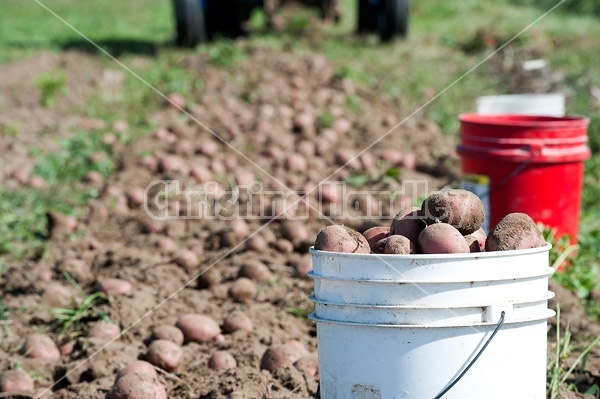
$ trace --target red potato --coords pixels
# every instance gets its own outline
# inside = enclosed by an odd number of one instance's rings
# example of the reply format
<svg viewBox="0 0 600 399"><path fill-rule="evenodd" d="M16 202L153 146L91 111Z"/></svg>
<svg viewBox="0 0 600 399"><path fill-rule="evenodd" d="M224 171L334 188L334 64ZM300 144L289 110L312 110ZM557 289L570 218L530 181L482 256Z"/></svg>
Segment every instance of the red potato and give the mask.
<svg viewBox="0 0 600 399"><path fill-rule="evenodd" d="M125 280L114 278L109 278L107 279L99 280L97 284L99 291L104 293L109 296L116 295L127 295L131 293L133 289L132 284Z"/></svg>
<svg viewBox="0 0 600 399"><path fill-rule="evenodd" d="M188 249L184 249L175 255L173 261L187 271L191 271L197 268L200 261L196 253Z"/></svg>
<svg viewBox="0 0 600 399"><path fill-rule="evenodd" d="M167 399L167 395L163 385L156 381L156 379L144 374L133 373L125 375L117 380L107 395L105 399Z"/></svg>
<svg viewBox="0 0 600 399"><path fill-rule="evenodd" d="M230 222L230 227L232 231L234 236L239 239L242 239L246 237L250 234L250 230L249 226L247 222L241 219L235 219Z"/></svg>
<svg viewBox="0 0 600 399"><path fill-rule="evenodd" d="M244 277L254 281L261 282L267 281L273 277L273 275L269 268L262 262L256 259L248 259L240 268L238 272L238 277Z"/></svg>
<svg viewBox="0 0 600 399"><path fill-rule="evenodd" d="M341 189L338 184L335 184L331 182L327 182L327 183L319 185L319 200L329 203L336 203L340 202L342 196Z"/></svg>
<svg viewBox="0 0 600 399"><path fill-rule="evenodd" d="M75 349L75 342L73 341L69 341L61 346L59 349L61 356L67 356L72 353Z"/></svg>
<svg viewBox="0 0 600 399"><path fill-rule="evenodd" d="M133 187L129 189L125 194L127 198L129 207L133 208L137 208L144 204L146 198L146 194L144 189L139 187Z"/></svg>
<svg viewBox="0 0 600 399"><path fill-rule="evenodd" d="M216 321L208 316L192 313L181 316L175 325L182 331L185 338L185 342L197 342L199 343L209 341L219 334L220 334L220 328Z"/></svg>
<svg viewBox="0 0 600 399"><path fill-rule="evenodd" d="M93 186L97 187L101 186L104 180L102 176L99 172L95 171L91 171L86 174L86 175L84 179L85 182Z"/></svg>
<svg viewBox="0 0 600 399"><path fill-rule="evenodd" d="M259 252L265 252L268 248L268 244L265 239L261 236L256 234L251 236L246 240L245 247L247 250Z"/></svg>
<svg viewBox="0 0 600 399"><path fill-rule="evenodd" d="M176 142L172 150L175 154L183 156L190 156L195 153L196 149L194 144L191 140L185 139L181 139Z"/></svg>
<svg viewBox="0 0 600 399"><path fill-rule="evenodd" d="M308 165L306 158L302 154L298 153L294 153L289 155L286 159L285 164L286 169L291 172L306 172Z"/></svg>
<svg viewBox="0 0 600 399"><path fill-rule="evenodd" d="M183 345L185 339L182 331L178 328L174 326L170 325L160 325L152 328L150 339L151 341L158 340L168 340L178 345Z"/></svg>
<svg viewBox="0 0 600 399"><path fill-rule="evenodd" d="M278 239L273 243L273 247L279 252L283 254L290 254L295 251L294 250L294 245L289 240L281 238L282 239Z"/></svg>
<svg viewBox="0 0 600 399"><path fill-rule="evenodd" d="M216 155L219 150L219 146L215 141L209 140L207 140L202 143L200 147L200 151L201 153L210 157Z"/></svg>
<svg viewBox="0 0 600 399"><path fill-rule="evenodd" d="M477 239L477 238L472 235L468 235L464 237L471 253L481 252L480 244L479 243Z"/></svg>
<svg viewBox="0 0 600 399"><path fill-rule="evenodd" d="M370 253L370 247L368 242L364 236L357 232L345 226L337 225L328 226L319 232L315 241L314 247L318 250L333 252L358 253L362 253L366 254Z"/></svg>
<svg viewBox="0 0 600 399"><path fill-rule="evenodd" d="M172 371L178 366L183 356L183 351L179 345L169 340L157 339L159 340L152 341L148 347L148 350L145 356L145 360L155 366L167 371Z"/></svg>
<svg viewBox="0 0 600 399"><path fill-rule="evenodd" d="M305 225L301 222L294 220L287 220L282 222L281 227L281 233L282 237L292 242L294 246L297 246L303 242L309 241L310 234L308 230Z"/></svg>
<svg viewBox="0 0 600 399"><path fill-rule="evenodd" d="M362 233L367 240L371 249L371 251L375 252L375 246L377 242L389 236L390 228L386 226L375 226L368 229Z"/></svg>
<svg viewBox="0 0 600 399"><path fill-rule="evenodd" d="M466 241L461 233L455 228L449 224L443 223L434 223L423 230L419 236L418 242L422 253L427 254L465 253L469 253L470 251Z"/></svg>
<svg viewBox="0 0 600 399"><path fill-rule="evenodd" d="M292 345L287 344L285 345L278 345L270 347L264 352L260 362L260 369L267 370L272 372L283 366L292 365L302 357L303 355L299 353L298 349Z"/></svg>
<svg viewBox="0 0 600 399"><path fill-rule="evenodd" d="M242 277L237 279L229 289L228 294L230 298L237 302L246 302L252 299L256 296L257 292L257 288L253 281L244 277Z"/></svg>
<svg viewBox="0 0 600 399"><path fill-rule="evenodd" d="M176 252L178 248L177 243L172 239L168 237L161 236L156 240L155 245L161 254L172 254Z"/></svg>
<svg viewBox="0 0 600 399"><path fill-rule="evenodd" d="M252 322L248 316L244 313L240 311L235 311L227 317L224 321L223 325L223 329L225 333L231 333L242 330L242 331L253 332L253 326Z"/></svg>
<svg viewBox="0 0 600 399"><path fill-rule="evenodd" d="M304 356L298 360L293 364L295 368L302 372L305 376L317 379L319 379L319 371L318 354L310 354Z"/></svg>
<svg viewBox="0 0 600 399"><path fill-rule="evenodd" d="M169 172L182 173L187 174L188 168L185 162L181 157L174 155L168 155L159 160L158 168L160 172L164 172L171 173Z"/></svg>
<svg viewBox="0 0 600 399"><path fill-rule="evenodd" d="M486 239L485 248L486 251L501 251L523 249L541 247L545 245L545 241L543 236L536 224L531 217L523 213L512 213L507 215L495 226Z"/></svg>
<svg viewBox="0 0 600 399"><path fill-rule="evenodd" d="M468 235L478 230L481 226L484 220L483 202L476 195L469 191L461 189L450 189L431 193L423 202L421 211L429 225L438 222L447 223L458 229L462 235Z"/></svg>
<svg viewBox="0 0 600 399"><path fill-rule="evenodd" d="M248 170L239 170L235 175L235 180L237 185L242 187L251 186L256 182L256 177L254 173Z"/></svg>
<svg viewBox="0 0 600 399"><path fill-rule="evenodd" d="M20 370L8 370L4 371L0 377L0 393L30 392L34 390L34 382L31 376L27 372Z"/></svg>
<svg viewBox="0 0 600 399"><path fill-rule="evenodd" d="M309 255L303 257L293 264L293 276L300 278L307 278L309 272L313 271L312 257Z"/></svg>
<svg viewBox="0 0 600 399"><path fill-rule="evenodd" d="M215 370L229 369L233 369L237 367L237 363L234 357L229 352L225 351L216 351L210 358L208 362L208 367Z"/></svg>
<svg viewBox="0 0 600 399"><path fill-rule="evenodd" d="M47 184L45 180L40 176L34 175L29 180L28 185L33 188L38 189L43 189L47 187Z"/></svg>
<svg viewBox="0 0 600 399"><path fill-rule="evenodd" d="M479 246L480 251L478 252L483 252L485 249L485 244L487 236L483 228L479 228L478 230L467 236L466 237L470 236L474 237L477 241Z"/></svg>
<svg viewBox="0 0 600 399"><path fill-rule="evenodd" d="M94 338L107 341L111 340L120 336L121 332L119 326L113 323L109 323L102 321L91 327L88 334L89 338Z"/></svg>
<svg viewBox="0 0 600 399"><path fill-rule="evenodd" d="M390 235L386 240L383 252L385 254L412 254L416 253L416 248L415 244L406 237L401 235Z"/></svg>
<svg viewBox="0 0 600 399"><path fill-rule="evenodd" d="M22 349L22 353L27 357L36 359L53 360L60 359L61 356L58 348L54 341L47 335L39 333L32 333L27 336Z"/></svg>
<svg viewBox="0 0 600 399"><path fill-rule="evenodd" d="M394 218L391 223L390 230L390 235L401 235L406 237L411 241L416 244L421 233L427 225L419 207L414 207L409 209L400 211Z"/></svg>
<svg viewBox="0 0 600 399"><path fill-rule="evenodd" d="M177 108L184 109L186 106L186 102L184 98L181 94L177 93L169 93L166 100L168 103Z"/></svg>
<svg viewBox="0 0 600 399"><path fill-rule="evenodd" d="M204 289L216 286L220 284L222 280L221 273L214 267L205 270L198 276L197 283L197 287L200 289Z"/></svg>
<svg viewBox="0 0 600 399"><path fill-rule="evenodd" d="M117 380L128 374L140 374L145 375L151 378L157 378L158 375L153 365L148 362L142 360L138 360L129 364L117 372L116 379Z"/></svg>
<svg viewBox="0 0 600 399"><path fill-rule="evenodd" d="M213 173L207 168L203 166L199 165L195 165L190 168L190 177L193 179L195 183L199 184L203 184L208 182L213 179Z"/></svg>

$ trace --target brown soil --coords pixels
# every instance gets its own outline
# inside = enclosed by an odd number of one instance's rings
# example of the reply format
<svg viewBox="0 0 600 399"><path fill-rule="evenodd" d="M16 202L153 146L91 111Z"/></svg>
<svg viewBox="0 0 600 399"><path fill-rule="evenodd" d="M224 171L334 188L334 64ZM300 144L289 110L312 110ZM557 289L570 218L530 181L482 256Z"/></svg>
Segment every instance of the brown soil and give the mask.
<svg viewBox="0 0 600 399"><path fill-rule="evenodd" d="M146 119L156 123L158 133L116 148L120 156L120 168L101 189L102 194L82 211L77 239L53 234L51 255L39 261L28 260L12 264L1 278L5 301L11 309L10 335L0 344L0 371L19 366L35 375L36 393L0 397L25 398L104 398L113 384L117 370L146 354L148 340L154 326L175 324L179 316L189 313L206 314L222 325L225 318L239 310L247 315L255 328L251 332L240 330L207 342L184 344L181 364L170 373L162 372L158 375L170 398L309 398L315 395L318 381L289 364L272 373L259 368L262 355L268 347L298 340L311 355L317 352L315 324L303 316L313 308L307 297L312 291L312 281L306 278L307 249L319 230L329 223L311 212L301 223L307 231L290 236L282 227L281 219L248 220L249 233L236 234L231 221L205 218L153 221L136 201L123 202L123 195L159 179L179 179L182 189L194 187L188 171L196 165L209 169L224 189L248 172L270 189L278 188L273 176L298 192L334 172L345 158L351 157L399 122L405 114L395 102L369 90L334 78L334 68L322 57L250 49L247 61L229 70L211 67L201 55L190 56L185 63L205 83L202 91L185 98L187 110L264 170L258 170L176 109L168 105ZM19 135L0 137L0 151L11 156L3 157L5 174L0 179L6 187L20 184L8 176L17 169L33 167L27 150L35 146L52 150L56 138L68 136L71 126L102 129L104 123L79 116L81 107L94 92L121 91L117 80L93 57L73 52L58 55L47 54L1 67L2 123L21 126ZM391 166L399 169L402 179L426 180L430 192L452 180L457 169L453 138L444 135L432 121L411 119L375 146L365 156L329 180L341 180L352 173L379 176L366 183L369 190L401 191L401 182L383 175ZM97 312L82 320L72 340L51 328L50 306L74 307L72 298L82 299L62 275L66 270L88 295L96 291L99 282L114 277L133 284L130 292L110 295L110 302L95 306L121 327L124 334L113 342L87 336L87 332L98 321ZM19 350L26 334L41 331L49 332L60 346L72 342L75 350L56 361L25 358ZM571 293L552 285L563 310L563 320L577 337L598 336L600 327L586 318L582 307ZM56 109L45 109L39 105L39 94L32 83L35 75L52 68L63 69L68 77L68 90L59 96ZM240 267L250 259L263 261L275 277L255 284L251 299L243 295L232 298L230 288L237 279ZM233 370L212 370L207 366L211 354L224 350L230 352L238 364ZM298 118L307 111L315 117L326 112L348 123L327 129L313 122L304 125ZM586 363L584 385L599 381L600 357L595 350ZM292 153L304 154L308 166L295 171L286 163ZM198 264L175 260L183 248L196 253ZM173 155L184 161L180 168L168 171L163 159ZM389 220L336 220L357 227L366 223L389 224ZM350 94L359 100L360 112L353 112L343 105ZM202 145L212 141L217 147L216 156L205 155ZM405 206L411 195L426 194L409 188L398 201ZM360 204L357 214L364 214L370 203L351 197L351 204ZM146 161L148 156L163 160L162 167ZM176 204L185 205L174 196L170 203L172 213ZM203 288L197 288L197 277L202 275ZM549 326L550 348L555 328ZM243 240L256 232L259 239Z"/></svg>

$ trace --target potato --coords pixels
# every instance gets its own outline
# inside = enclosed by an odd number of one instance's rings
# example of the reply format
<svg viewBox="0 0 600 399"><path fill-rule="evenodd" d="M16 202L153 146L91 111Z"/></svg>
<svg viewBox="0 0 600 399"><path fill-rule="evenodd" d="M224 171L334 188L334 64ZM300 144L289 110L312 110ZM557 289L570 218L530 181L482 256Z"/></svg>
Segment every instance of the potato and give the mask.
<svg viewBox="0 0 600 399"><path fill-rule="evenodd" d="M369 244L371 251L375 252L375 246L377 242L384 238L388 237L390 230L390 228L386 226L375 226L368 229L362 233L367 240Z"/></svg>
<svg viewBox="0 0 600 399"><path fill-rule="evenodd" d="M20 370L6 370L0 377L0 393L27 392L34 391L34 382L31 376L27 372Z"/></svg>
<svg viewBox="0 0 600 399"><path fill-rule="evenodd" d="M158 375L153 365L148 362L141 360L136 360L118 371L116 377L117 380L122 377L129 374L141 374L146 375L151 378L157 378Z"/></svg>
<svg viewBox="0 0 600 399"><path fill-rule="evenodd" d="M105 341L109 341L120 336L121 332L119 326L116 324L102 321L91 327L88 334L89 338L94 338Z"/></svg>
<svg viewBox="0 0 600 399"><path fill-rule="evenodd" d="M197 342L199 343L209 341L214 337L220 333L220 328L216 321L208 316L192 313L181 316L177 321L176 325L183 333L186 342Z"/></svg>
<svg viewBox="0 0 600 399"><path fill-rule="evenodd" d="M57 346L51 338L47 335L39 333L33 333L28 335L22 348L22 352L25 356L30 358L52 360L60 359L60 352Z"/></svg>
<svg viewBox="0 0 600 399"><path fill-rule="evenodd" d="M249 332L253 331L253 326L252 322L248 316L244 313L240 311L236 311L231 314L224 320L223 327L224 332L231 333L241 330Z"/></svg>
<svg viewBox="0 0 600 399"><path fill-rule="evenodd" d="M221 283L222 279L221 274L216 267L212 267L205 270L198 276L197 283L197 287L200 289L204 289L216 286Z"/></svg>
<svg viewBox="0 0 600 399"><path fill-rule="evenodd" d="M257 289L255 284L250 279L243 277L237 279L229 289L228 294L234 301L239 302L245 302L250 300L254 298L257 293Z"/></svg>
<svg viewBox="0 0 600 399"><path fill-rule="evenodd" d="M300 278L307 278L309 273L313 270L312 260L312 256L308 255L305 255L293 264L293 276Z"/></svg>
<svg viewBox="0 0 600 399"><path fill-rule="evenodd" d="M464 237L471 253L481 252L481 250L479 242L476 237L472 235L468 235Z"/></svg>
<svg viewBox="0 0 600 399"><path fill-rule="evenodd" d="M423 230L419 236L418 242L422 253L427 254L463 253L469 253L470 251L466 241L462 234L455 228L449 224L443 223L434 223Z"/></svg>
<svg viewBox="0 0 600 399"><path fill-rule="evenodd" d="M479 246L479 252L483 252L485 249L485 244L487 236L483 228L479 229L473 233L465 237L473 236L477 241Z"/></svg>
<svg viewBox="0 0 600 399"><path fill-rule="evenodd" d="M115 295L126 295L130 294L133 288L130 282L121 279L113 278L109 278L107 279L99 280L97 284L98 290L110 296Z"/></svg>
<svg viewBox="0 0 600 399"><path fill-rule="evenodd" d="M106 398L109 399L167 399L167 395L164 386L157 382L156 379L144 374L133 373L125 375L117 380L112 388L109 392Z"/></svg>
<svg viewBox="0 0 600 399"><path fill-rule="evenodd" d="M407 237L400 235L390 235L386 240L383 252L385 254L410 254L416 252L416 247L414 243L410 241Z"/></svg>
<svg viewBox="0 0 600 399"><path fill-rule="evenodd" d="M172 371L178 366L183 356L183 352L180 346L170 340L159 339L158 340L152 341L148 347L148 350L145 356L145 360L155 366L167 371Z"/></svg>
<svg viewBox="0 0 600 399"><path fill-rule="evenodd" d="M484 220L483 202L476 195L469 191L461 189L447 189L430 194L423 202L421 211L429 225L438 222L447 223L458 229L462 235L467 235L472 233L480 228Z"/></svg>
<svg viewBox="0 0 600 399"><path fill-rule="evenodd" d="M251 236L250 236L245 243L245 247L247 250L259 252L265 252L268 248L268 244L266 240L261 236L256 234Z"/></svg>
<svg viewBox="0 0 600 399"><path fill-rule="evenodd" d="M292 244L297 248L302 242L306 242L309 238L309 232L304 224L298 221L292 220L287 220L282 222L281 229L281 233L282 237L293 243Z"/></svg>
<svg viewBox="0 0 600 399"><path fill-rule="evenodd" d="M494 228L487 237L485 245L486 251L500 251L524 249L540 247L545 245L544 237L531 217L523 213L512 213L505 216Z"/></svg>
<svg viewBox="0 0 600 399"><path fill-rule="evenodd" d="M185 339L182 331L178 328L174 326L170 325L160 325L152 328L150 339L151 341L158 340L168 340L178 345L182 345Z"/></svg>
<svg viewBox="0 0 600 399"><path fill-rule="evenodd" d="M247 278L254 281L261 282L267 281L273 277L273 275L269 268L262 262L256 259L248 259L240 268L238 272L238 276Z"/></svg>
<svg viewBox="0 0 600 399"><path fill-rule="evenodd" d="M406 237L411 241L416 244L418 240L419 235L427 225L427 224L420 209L415 207L408 210L400 211L394 218L391 223L390 230L390 235L401 235Z"/></svg>
<svg viewBox="0 0 600 399"><path fill-rule="evenodd" d="M293 364L295 368L302 372L305 376L310 377L317 379L319 378L319 373L318 354L310 354L304 356L298 360Z"/></svg>
<svg viewBox="0 0 600 399"><path fill-rule="evenodd" d="M177 253L172 261L187 271L191 271L195 269L198 265L200 261L196 253L188 249L184 249Z"/></svg>
<svg viewBox="0 0 600 399"><path fill-rule="evenodd" d="M358 253L362 253L366 254L370 253L370 247L368 242L364 236L357 232L345 226L339 225L334 225L332 226L328 226L319 232L315 241L314 247L318 250L333 252Z"/></svg>
<svg viewBox="0 0 600 399"><path fill-rule="evenodd" d="M264 352L260 362L260 368L272 372L283 366L292 365L302 357L297 348L292 345L287 344L285 345L278 345L270 347Z"/></svg>
<svg viewBox="0 0 600 399"><path fill-rule="evenodd" d="M237 367L237 363L234 357L229 352L225 351L216 351L210 358L208 362L208 367L212 369L218 370L225 369L232 369Z"/></svg>

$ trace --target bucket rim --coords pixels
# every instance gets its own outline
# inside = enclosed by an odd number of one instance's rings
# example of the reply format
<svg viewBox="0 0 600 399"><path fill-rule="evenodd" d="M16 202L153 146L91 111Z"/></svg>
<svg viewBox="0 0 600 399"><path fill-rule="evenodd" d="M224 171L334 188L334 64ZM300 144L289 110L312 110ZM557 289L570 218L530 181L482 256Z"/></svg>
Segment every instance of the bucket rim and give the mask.
<svg viewBox="0 0 600 399"><path fill-rule="evenodd" d="M393 324L371 323L366 323L342 321L331 320L318 317L315 312L311 312L307 317L318 324L333 324L369 328L387 328L410 329L422 329L445 328L465 328L482 327L495 328L498 323L494 322L465 323L441 324L430 324L426 325L420 324ZM537 321L545 321L549 318L555 316L556 312L550 308L546 308L544 314L518 319L507 319L504 324L519 324Z"/></svg>
<svg viewBox="0 0 600 399"><path fill-rule="evenodd" d="M387 261L400 260L409 260L413 261L430 260L475 260L481 258L504 258L538 253L549 252L553 245L547 242L541 247L515 250L466 253L442 254L410 254L406 255L398 254L378 254L372 253L368 254L356 253L349 253L325 251L315 249L313 245L309 248L309 252L314 256L329 257L352 258L365 258L369 260L379 259Z"/></svg>
<svg viewBox="0 0 600 399"><path fill-rule="evenodd" d="M439 305L423 304L399 305L385 305L363 304L345 303L328 301L317 298L313 293L307 297L312 303L319 304L343 307L366 308L371 309L390 309L394 310L409 309L417 310L452 309L480 308L493 306L493 304L481 304L477 305L471 304L463 304L440 307ZM537 302L547 301L555 297L555 293L549 290L542 296L538 296L525 299L520 298L510 301L506 301L506 303L519 305Z"/></svg>
<svg viewBox="0 0 600 399"><path fill-rule="evenodd" d="M589 117L576 115L566 115L561 117L557 116L517 114L512 113L494 114L483 114L468 112L470 113L462 113L457 116L460 123L468 123L485 125L523 127L530 128L543 129L587 127L590 122Z"/></svg>
<svg viewBox="0 0 600 399"><path fill-rule="evenodd" d="M403 279L380 279L358 278L342 278L334 276L328 276L316 274L312 271L308 272L307 275L314 280L323 280L356 283L369 283L380 284L401 285L405 284L418 285L445 284L453 284L464 283L468 284L479 283L489 283L507 281L532 279L541 278L547 278L555 272L555 269L548 266L541 272L514 277L504 277L493 279L488 278L480 279L469 279L451 280L447 279L443 280L427 280L417 279L413 280Z"/></svg>

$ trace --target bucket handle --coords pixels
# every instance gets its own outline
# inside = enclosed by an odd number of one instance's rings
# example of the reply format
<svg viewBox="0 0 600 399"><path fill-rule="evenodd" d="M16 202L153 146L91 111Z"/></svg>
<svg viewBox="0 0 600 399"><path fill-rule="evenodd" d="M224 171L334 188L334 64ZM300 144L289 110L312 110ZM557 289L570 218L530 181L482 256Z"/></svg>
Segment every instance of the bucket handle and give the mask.
<svg viewBox="0 0 600 399"><path fill-rule="evenodd" d="M458 383L467 372L474 364L479 358L493 339L497 333L503 325L505 320L505 313L506 312L502 311L498 323L495 328L491 335L477 354L452 382L450 382L439 394L434 397L434 399L438 399L443 397L456 383ZM316 393L319 394L319 389ZM320 394L319 396L317 399L320 399Z"/></svg>

